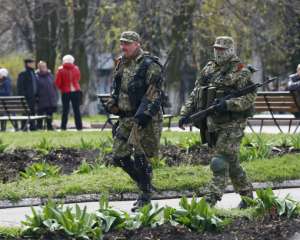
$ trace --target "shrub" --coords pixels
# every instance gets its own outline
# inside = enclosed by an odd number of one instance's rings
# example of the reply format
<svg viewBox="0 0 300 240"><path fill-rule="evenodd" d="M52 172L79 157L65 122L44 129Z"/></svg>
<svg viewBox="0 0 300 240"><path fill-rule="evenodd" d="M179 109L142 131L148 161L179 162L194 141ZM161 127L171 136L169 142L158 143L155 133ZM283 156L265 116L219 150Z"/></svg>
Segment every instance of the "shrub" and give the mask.
<svg viewBox="0 0 300 240"><path fill-rule="evenodd" d="M28 237L34 237L34 238L45 235L50 233L55 234L59 233L61 235L72 238L77 239L102 239L103 235L99 224L96 220L96 215L87 213L85 206L82 211L76 203L75 208L75 212L71 207L67 207L64 209L62 205L60 206L52 201L48 201L48 202L42 209L42 211L37 211L32 208L32 216L26 216L26 220L21 223L25 226L23 233L23 236Z"/></svg>
<svg viewBox="0 0 300 240"><path fill-rule="evenodd" d="M78 168L78 169L73 172L76 174L87 174L91 172L94 168L92 167L94 166L86 162L86 160L83 160L81 164Z"/></svg>
<svg viewBox="0 0 300 240"><path fill-rule="evenodd" d="M296 149L300 149L300 134L293 134L291 137L291 141L290 139L292 147Z"/></svg>
<svg viewBox="0 0 300 240"><path fill-rule="evenodd" d="M222 220L218 218L210 207L207 203L203 197L199 202L193 197L190 204L185 196L180 201L179 205L180 205L181 209L177 210L172 208L166 208L164 212L164 216L166 220L168 220L171 224L176 225L178 223L185 226L194 231L202 232L208 230L216 230L222 226Z"/></svg>
<svg viewBox="0 0 300 240"><path fill-rule="evenodd" d="M130 217L126 227L128 229L137 229L141 227L155 227L162 224L163 222L163 216L162 214L164 209L165 208L161 207L159 209L158 204L153 205L151 204L147 204L138 210L137 214L131 218Z"/></svg>
<svg viewBox="0 0 300 240"><path fill-rule="evenodd" d="M34 148L38 150L40 152L44 154L50 153L49 152L52 148L53 150L53 146L51 141L44 137L43 137L41 141L38 144L34 145Z"/></svg>
<svg viewBox="0 0 300 240"><path fill-rule="evenodd" d="M79 148L85 150L93 149L95 148L95 144L91 141L89 141L83 140L85 139L81 137L80 139L80 143Z"/></svg>
<svg viewBox="0 0 300 240"><path fill-rule="evenodd" d="M130 217L128 213L118 211L113 209L109 206L107 197L103 195L100 199L99 204L100 208L99 209L96 213L97 218L99 219L102 224L102 229L104 233L114 230L120 230L126 228L127 222L129 221Z"/></svg>
<svg viewBox="0 0 300 240"><path fill-rule="evenodd" d="M271 188L266 189L256 190L257 197L256 199L252 199L247 197L243 197L244 200L251 206L255 208L256 214L260 216L265 215L269 215L272 217L285 216L289 218L298 213L299 207L299 203L293 200L287 195L285 198L281 199L277 196L276 196Z"/></svg>
<svg viewBox="0 0 300 240"><path fill-rule="evenodd" d="M48 163L43 162L41 163L35 163L30 166L26 167L25 171L24 172L20 172L20 177L24 179L33 178L38 178L49 177L58 176L60 172L60 167L53 165L48 164Z"/></svg>
<svg viewBox="0 0 300 240"><path fill-rule="evenodd" d="M253 140L249 140L249 138L245 138L243 139L242 144L240 148L240 160L243 161L249 161L258 159L262 159L269 158L271 153L272 147L268 142L268 141L261 136L259 135L255 135L254 142Z"/></svg>

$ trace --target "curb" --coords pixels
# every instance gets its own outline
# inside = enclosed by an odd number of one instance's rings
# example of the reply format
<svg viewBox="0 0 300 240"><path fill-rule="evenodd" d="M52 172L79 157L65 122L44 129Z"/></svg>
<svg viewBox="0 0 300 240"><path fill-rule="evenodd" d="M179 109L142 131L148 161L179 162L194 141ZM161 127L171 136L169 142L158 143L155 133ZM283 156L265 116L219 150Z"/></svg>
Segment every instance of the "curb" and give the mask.
<svg viewBox="0 0 300 240"><path fill-rule="evenodd" d="M25 207L36 206L45 204L48 200L48 198L25 198L16 202L8 200L0 200L0 209L10 208ZM252 183L255 190L259 189L268 188L277 189L300 188L300 178L299 180L295 180L280 182L261 182ZM100 200L101 194L84 194L80 195L70 195L63 198L53 198L54 201L61 201L66 204L75 203L92 202L96 202ZM179 198L183 196L190 197L194 196L195 192L191 190L178 191L174 191L170 190L170 191L155 192L152 198L153 200L166 199ZM139 194L135 193L125 192L127 193L113 193L109 195L109 201L129 201L136 200ZM225 193L230 193L234 192L233 185L228 185L225 190Z"/></svg>

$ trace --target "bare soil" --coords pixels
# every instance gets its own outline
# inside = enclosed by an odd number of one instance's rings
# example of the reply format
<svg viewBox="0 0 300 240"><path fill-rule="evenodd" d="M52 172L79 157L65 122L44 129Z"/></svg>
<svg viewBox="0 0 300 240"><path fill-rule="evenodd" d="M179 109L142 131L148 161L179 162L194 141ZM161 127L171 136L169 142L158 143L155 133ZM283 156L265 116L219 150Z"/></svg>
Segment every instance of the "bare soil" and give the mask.
<svg viewBox="0 0 300 240"><path fill-rule="evenodd" d="M156 228L145 228L132 231L125 231L110 233L105 236L104 240L139 240L143 239L152 240L220 240L297 240L292 238L298 233L300 234L300 217L295 219L281 219L273 220L267 219L252 221L245 219L237 219L231 224L225 227L225 229L214 233L209 232L201 233L192 232L181 226L177 226L175 227L168 224L160 226Z"/></svg>
<svg viewBox="0 0 300 240"><path fill-rule="evenodd" d="M17 179L20 171L24 171L25 168L35 163L44 161L50 164L53 164L61 167L62 174L69 174L76 170L84 160L90 164L101 163L107 165L113 165L112 157L111 153L105 155L105 156L102 160L100 150L96 149L59 148L58 148L43 154L39 151L32 149L16 149L10 152L0 153L0 182L9 182ZM199 165L205 165L209 164L210 157L211 155L207 146L203 145L196 145L190 148L185 149L174 145L162 145L160 151L161 158L165 160L167 166L177 166L182 164ZM273 147L271 156L281 156L290 153L300 153L300 149L292 149L288 147Z"/></svg>

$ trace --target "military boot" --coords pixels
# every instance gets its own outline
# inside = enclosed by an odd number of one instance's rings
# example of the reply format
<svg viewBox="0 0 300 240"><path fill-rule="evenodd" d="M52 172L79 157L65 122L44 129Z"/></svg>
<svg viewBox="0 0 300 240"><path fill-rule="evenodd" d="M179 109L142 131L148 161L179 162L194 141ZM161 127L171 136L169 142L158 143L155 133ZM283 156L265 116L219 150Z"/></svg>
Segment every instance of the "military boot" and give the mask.
<svg viewBox="0 0 300 240"><path fill-rule="evenodd" d="M131 178L131 179L137 183L139 182L139 174L136 169L134 163L131 158L130 156L124 156L126 157L114 158L114 162L116 166L121 167Z"/></svg>
<svg viewBox="0 0 300 240"><path fill-rule="evenodd" d="M253 193L252 190L247 190L249 191L242 191L239 193L241 197L245 196L249 198L253 199L254 195L253 197ZM242 199L239 204L238 207L240 209L245 209L249 207L247 203L247 202Z"/></svg>
<svg viewBox="0 0 300 240"><path fill-rule="evenodd" d="M138 155L140 156L135 156L135 165L139 173L138 180L137 184L141 192L141 193L135 203L133 205L135 206L131 209L133 212L138 210L140 208L150 203L153 190L153 187L151 183L152 177L152 168L151 166L144 155Z"/></svg>

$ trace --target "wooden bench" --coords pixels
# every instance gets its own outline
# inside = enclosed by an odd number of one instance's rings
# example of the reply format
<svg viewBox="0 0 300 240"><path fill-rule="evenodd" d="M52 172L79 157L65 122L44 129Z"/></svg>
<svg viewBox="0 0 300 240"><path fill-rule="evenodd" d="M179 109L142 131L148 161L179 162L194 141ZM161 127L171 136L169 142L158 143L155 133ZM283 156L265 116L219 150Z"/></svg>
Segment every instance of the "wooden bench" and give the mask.
<svg viewBox="0 0 300 240"><path fill-rule="evenodd" d="M7 96L5 97L0 97L0 122L3 121L10 121L16 132L17 130L18 132L18 122L21 121L26 121L25 127L26 126L27 126L29 122L29 121L34 120L42 119L46 119L48 117L45 115L30 115L30 110L28 105L24 96Z"/></svg>
<svg viewBox="0 0 300 240"><path fill-rule="evenodd" d="M108 114L107 112L106 116L107 118L105 122L101 128L101 130L102 132L107 125L108 124L112 125L120 118L117 116L112 114ZM171 122L174 115L170 114L164 114L163 117L163 119L167 119L168 121L167 125L169 130L170 130L171 126ZM102 104L104 102L110 97L110 94L97 94L97 96Z"/></svg>
<svg viewBox="0 0 300 240"><path fill-rule="evenodd" d="M300 123L300 119L295 117L292 113L300 112L300 106L297 105L296 100L294 95L288 91L268 91L264 92L258 92L255 102L255 115L247 120L247 124L254 133L253 125L250 123L256 121L260 122L260 134L262 131L262 129L266 121L270 121L274 123L281 133L283 133L282 127L280 126L280 122L284 122L288 123L288 132L290 133L293 121L297 120L298 122L295 128L293 133L296 133Z"/></svg>

